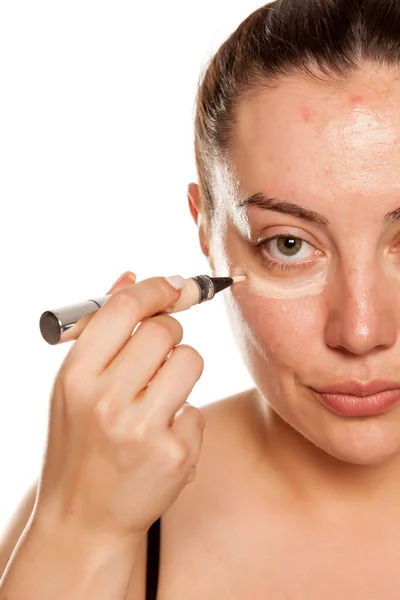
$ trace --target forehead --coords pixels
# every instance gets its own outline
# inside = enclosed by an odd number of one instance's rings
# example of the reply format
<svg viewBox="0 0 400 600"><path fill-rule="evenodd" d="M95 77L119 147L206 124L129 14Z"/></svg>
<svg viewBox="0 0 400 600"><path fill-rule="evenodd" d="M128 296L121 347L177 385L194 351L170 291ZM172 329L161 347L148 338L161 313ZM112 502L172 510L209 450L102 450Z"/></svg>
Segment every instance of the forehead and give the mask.
<svg viewBox="0 0 400 600"><path fill-rule="evenodd" d="M321 201L353 197L362 200L400 196L400 80L395 71L371 66L364 69L347 82L325 83L301 75L288 77L275 89L263 89L251 98L239 104L235 121L235 143L230 154L240 190L247 194L262 191L282 196Z"/></svg>

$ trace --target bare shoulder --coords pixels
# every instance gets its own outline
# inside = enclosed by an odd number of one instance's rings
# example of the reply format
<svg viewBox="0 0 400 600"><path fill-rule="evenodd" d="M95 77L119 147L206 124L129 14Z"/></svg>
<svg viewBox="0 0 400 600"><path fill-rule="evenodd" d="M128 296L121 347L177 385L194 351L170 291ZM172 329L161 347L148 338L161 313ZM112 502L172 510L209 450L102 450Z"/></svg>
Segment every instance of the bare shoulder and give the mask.
<svg viewBox="0 0 400 600"><path fill-rule="evenodd" d="M190 500L191 504L194 497L200 497L209 492L208 487L213 481L216 476L222 481L232 466L231 462L237 460L242 451L239 444L245 439L252 413L254 390L247 390L239 394L216 401L200 408L205 418L206 424L204 431L201 453L197 466L197 472L195 480L187 486L173 506L179 512L189 499L189 496L193 496Z"/></svg>
<svg viewBox="0 0 400 600"><path fill-rule="evenodd" d="M246 436L246 423L250 417L252 402L253 390L248 390L242 393L209 404L200 408L205 418L206 424L203 436L203 442L195 480L185 488L169 511L165 516L165 521L170 520L174 513L181 514L185 507L191 512L198 503L203 505L207 497L215 492L217 481L221 486L228 477L229 480L235 465L240 469L240 454L243 458L243 448L241 444Z"/></svg>

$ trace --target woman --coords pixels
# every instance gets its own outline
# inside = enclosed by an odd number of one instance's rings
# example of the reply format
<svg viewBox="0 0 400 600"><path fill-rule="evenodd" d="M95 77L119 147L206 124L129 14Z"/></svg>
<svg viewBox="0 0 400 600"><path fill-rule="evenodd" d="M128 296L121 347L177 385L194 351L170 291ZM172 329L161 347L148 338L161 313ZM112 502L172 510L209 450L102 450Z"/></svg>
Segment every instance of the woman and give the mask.
<svg viewBox="0 0 400 600"><path fill-rule="evenodd" d="M40 481L15 520L16 524L4 546L10 552L31 516L0 586L0 600L28 598L155 599L159 563L158 599L330 599L397 600L400 594L398 559L400 532L400 339L400 159L399 4L393 0L280 0L255 11L222 46L210 63L199 90L196 119L196 151L199 185L189 185L189 208L199 227L200 243L214 274L246 274L247 280L230 288L227 305L243 357L255 381L255 389L197 410L184 402L202 371L202 361L194 349L179 345L183 331L173 317L159 313L176 301L180 293L160 277L124 287L94 316L66 358L54 386L48 446ZM160 522L162 531L159 562L157 540ZM146 317L131 339L132 328Z"/></svg>

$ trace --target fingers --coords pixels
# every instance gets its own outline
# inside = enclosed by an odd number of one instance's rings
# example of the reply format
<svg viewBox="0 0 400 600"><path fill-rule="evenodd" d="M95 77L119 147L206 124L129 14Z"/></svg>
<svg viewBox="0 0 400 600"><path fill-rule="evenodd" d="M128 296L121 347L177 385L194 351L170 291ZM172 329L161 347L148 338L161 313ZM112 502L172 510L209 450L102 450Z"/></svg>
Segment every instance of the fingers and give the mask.
<svg viewBox="0 0 400 600"><path fill-rule="evenodd" d="M138 328L101 376L106 382L107 387L113 390L113 395L118 398L121 405L132 403L133 398L148 385L162 365L173 348L182 341L183 329L180 323L172 317L164 314L146 319L140 324Z"/></svg>
<svg viewBox="0 0 400 600"><path fill-rule="evenodd" d="M145 406L149 419L153 420L155 426L168 427L173 420L176 412L180 409L188 397L203 371L204 366L204 362L201 356L192 347L185 345L180 345L173 350L170 356L161 367L159 371L142 395L142 400Z"/></svg>
<svg viewBox="0 0 400 600"><path fill-rule="evenodd" d="M76 376L82 373L84 377L96 376L102 373L129 339L136 326L144 319L164 310L174 304L180 296L180 291L176 290L162 277L155 277L125 287L114 294L102 308L93 317L71 349L67 360L71 364Z"/></svg>

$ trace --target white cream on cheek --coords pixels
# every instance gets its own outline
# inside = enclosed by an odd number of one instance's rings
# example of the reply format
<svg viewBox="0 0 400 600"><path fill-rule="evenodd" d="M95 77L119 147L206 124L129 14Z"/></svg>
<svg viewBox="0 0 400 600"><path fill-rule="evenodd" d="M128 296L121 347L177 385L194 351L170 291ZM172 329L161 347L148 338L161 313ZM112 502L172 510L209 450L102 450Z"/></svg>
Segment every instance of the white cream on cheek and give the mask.
<svg viewBox="0 0 400 600"><path fill-rule="evenodd" d="M327 279L324 272L320 272L315 275L310 276L306 276L301 280L277 281L273 281L266 277L261 277L254 274L247 274L247 283L254 293L262 297L284 300L291 300L307 296L321 294L327 283Z"/></svg>

